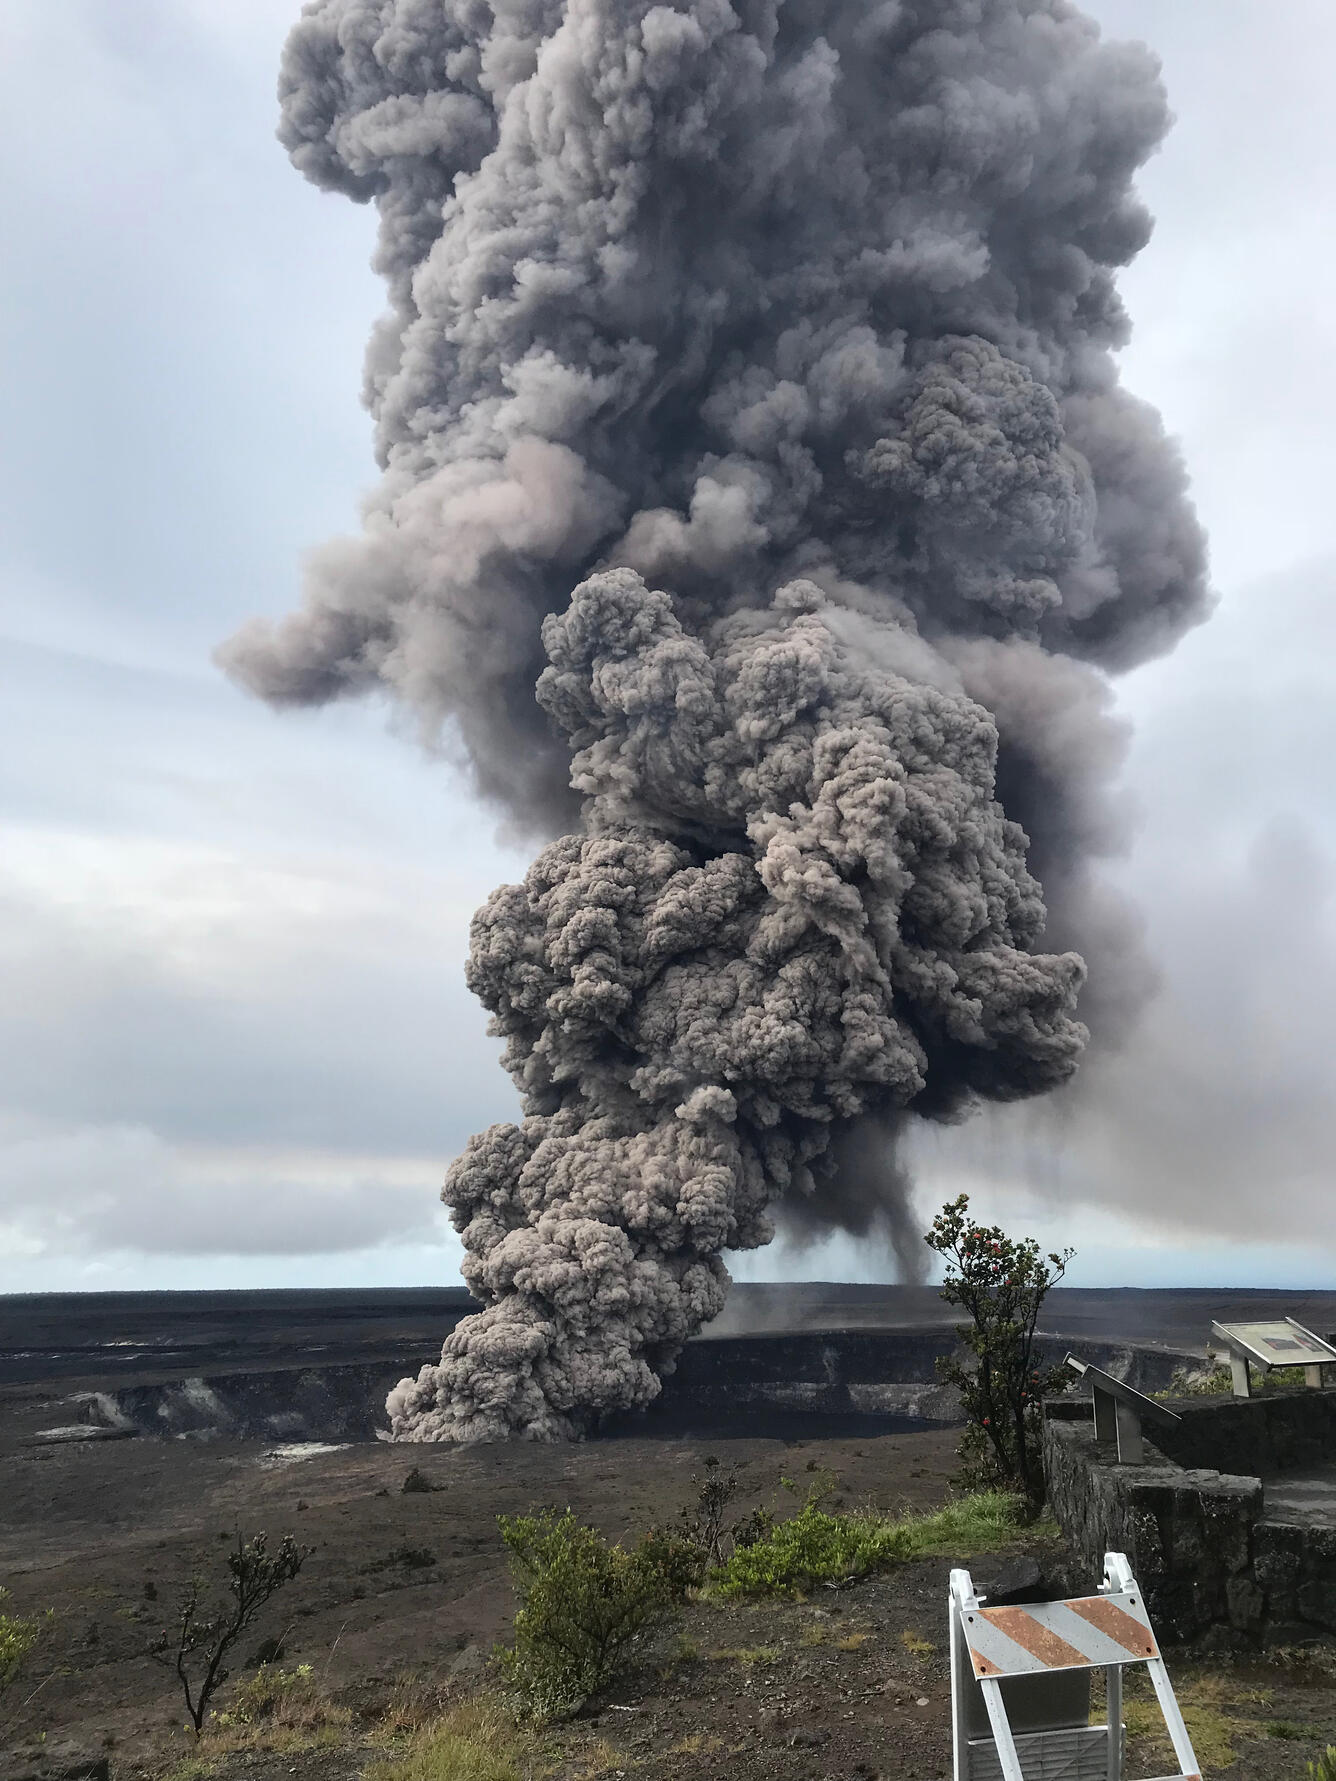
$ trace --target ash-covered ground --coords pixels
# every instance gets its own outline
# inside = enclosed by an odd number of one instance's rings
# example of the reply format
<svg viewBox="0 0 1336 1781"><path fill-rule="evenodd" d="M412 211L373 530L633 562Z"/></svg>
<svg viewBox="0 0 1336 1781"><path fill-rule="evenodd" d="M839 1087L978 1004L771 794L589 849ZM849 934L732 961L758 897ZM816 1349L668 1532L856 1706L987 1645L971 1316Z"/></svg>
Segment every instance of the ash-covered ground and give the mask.
<svg viewBox="0 0 1336 1781"><path fill-rule="evenodd" d="M0 1392L0 1577L19 1612L55 1609L54 1630L32 1678L40 1687L9 1730L108 1748L115 1776L165 1772L186 1753L174 1680L147 1653L193 1564L216 1565L236 1532L295 1533L314 1553L242 1656L255 1656L262 1635L284 1633L285 1663L310 1663L355 1716L336 1750L219 1757L219 1775L355 1778L367 1757L361 1726L405 1674L476 1683L481 1653L506 1631L513 1602L494 1518L548 1504L568 1506L615 1537L675 1518L708 1454L741 1464L746 1502L786 1503L779 1481L830 1471L839 1502L931 1508L947 1497L957 1431L925 1423L850 1424L799 1409L737 1410L728 1431L686 1432L668 1416L604 1442L405 1448L368 1440L329 1445L216 1434L160 1439L122 1431L79 1440L42 1440L82 1395L213 1375L337 1374L338 1363L395 1364L438 1340L449 1294L182 1294L0 1302L6 1376ZM949 1560L928 1560L815 1604L690 1608L665 1645L597 1715L560 1734L552 1773L570 1777L733 1775L790 1781L849 1775L930 1781L949 1772L947 1669L940 1633ZM1336 1294L1094 1293L1055 1292L1047 1323L1075 1348L1111 1341L1154 1362L1201 1346L1211 1316L1290 1312L1323 1329L1336 1323ZM843 1318L846 1338L872 1336L912 1353L947 1342L947 1310L929 1292L820 1286L739 1289L730 1321L767 1355L841 1354L838 1330L774 1328L782 1306L791 1325ZM1293 1742L1265 1731L1269 1722L1300 1727L1300 1737L1336 1736L1336 1689L1324 1670L1305 1677L1267 1667L1237 1675L1240 1760L1215 1772L1277 1779L1293 1773ZM403 1493L415 1465L434 1488ZM1061 1566L1061 1552L1039 1542L1046 1565Z"/></svg>

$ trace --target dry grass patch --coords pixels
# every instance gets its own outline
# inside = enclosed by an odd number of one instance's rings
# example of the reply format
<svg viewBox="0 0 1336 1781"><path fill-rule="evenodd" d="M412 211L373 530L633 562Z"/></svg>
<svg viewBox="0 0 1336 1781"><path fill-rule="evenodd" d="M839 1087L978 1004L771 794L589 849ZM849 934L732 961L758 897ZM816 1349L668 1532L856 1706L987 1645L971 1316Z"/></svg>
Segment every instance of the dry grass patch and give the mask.
<svg viewBox="0 0 1336 1781"><path fill-rule="evenodd" d="M617 1771L624 1772L635 1765L624 1752L604 1737L595 1735L573 1749L568 1742L563 1739L563 1753L566 1759L561 1771L572 1781L597 1781L598 1777Z"/></svg>
<svg viewBox="0 0 1336 1781"><path fill-rule="evenodd" d="M375 1711L374 1720L378 1735L399 1740L425 1730L436 1724L455 1702L456 1692L438 1677L408 1671L395 1677L387 1701Z"/></svg>
<svg viewBox="0 0 1336 1781"><path fill-rule="evenodd" d="M1203 1773L1228 1768L1235 1760L1237 1738L1264 1735L1265 1728L1254 1718L1235 1709L1248 1706L1266 1706L1272 1697L1270 1689L1246 1689L1228 1675L1213 1675L1175 1680L1175 1690L1188 1734ZM1172 1766L1175 1760L1162 1715L1148 1677L1139 1673L1128 1675L1124 1714L1129 1740L1136 1748L1136 1756L1162 1768L1166 1763Z"/></svg>
<svg viewBox="0 0 1336 1781"><path fill-rule="evenodd" d="M667 1755L704 1755L722 1752L725 1748L725 1741L713 1733L698 1732L685 1735L668 1748Z"/></svg>
<svg viewBox="0 0 1336 1781"><path fill-rule="evenodd" d="M519 1728L498 1701L479 1699L450 1706L433 1721L412 1732L401 1749L373 1762L364 1770L364 1781L530 1781L543 1771L543 1751L535 1736Z"/></svg>
<svg viewBox="0 0 1336 1781"><path fill-rule="evenodd" d="M734 1661L748 1668L758 1665L770 1665L779 1662L783 1654L780 1647L772 1645L758 1645L749 1647L744 1646L715 1648L708 1655L712 1661Z"/></svg>
<svg viewBox="0 0 1336 1781"><path fill-rule="evenodd" d="M332 1699L310 1665L304 1664L288 1670L268 1664L234 1686L228 1693L226 1707L211 1713L202 1730L206 1758L240 1750L294 1751L330 1745L343 1739L352 1716Z"/></svg>

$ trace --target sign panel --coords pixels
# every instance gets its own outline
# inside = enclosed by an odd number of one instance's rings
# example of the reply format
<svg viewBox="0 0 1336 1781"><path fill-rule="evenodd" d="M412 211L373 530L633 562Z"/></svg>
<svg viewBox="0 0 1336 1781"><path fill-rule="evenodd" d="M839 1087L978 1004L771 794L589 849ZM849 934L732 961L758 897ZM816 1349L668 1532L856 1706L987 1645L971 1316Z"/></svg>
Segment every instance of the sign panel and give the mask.
<svg viewBox="0 0 1336 1781"><path fill-rule="evenodd" d="M1146 1396L1124 1381L1116 1379L1101 1368L1083 1362L1069 1353L1065 1359L1065 1364L1092 1387L1093 1393L1103 1392L1141 1415L1146 1415L1166 1425L1182 1421L1181 1416L1157 1401Z"/></svg>
<svg viewBox="0 0 1336 1781"><path fill-rule="evenodd" d="M962 1614L962 1628L976 1678L1004 1678L1062 1669L1130 1664L1158 1658L1159 1652L1140 1594L1112 1593L1067 1601L966 1609Z"/></svg>
<svg viewBox="0 0 1336 1781"><path fill-rule="evenodd" d="M1291 1319L1231 1324L1212 1323L1212 1333L1236 1352L1241 1352L1265 1367L1336 1363L1336 1348Z"/></svg>

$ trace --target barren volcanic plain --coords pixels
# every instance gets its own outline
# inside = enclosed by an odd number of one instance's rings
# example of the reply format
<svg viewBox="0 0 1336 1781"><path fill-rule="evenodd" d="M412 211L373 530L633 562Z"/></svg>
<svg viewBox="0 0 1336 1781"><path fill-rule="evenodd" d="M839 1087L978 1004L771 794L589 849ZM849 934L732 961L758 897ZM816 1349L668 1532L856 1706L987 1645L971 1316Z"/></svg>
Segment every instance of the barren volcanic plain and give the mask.
<svg viewBox="0 0 1336 1781"><path fill-rule="evenodd" d="M54 1611L52 1630L29 1677L5 1701L7 1740L69 1741L108 1760L112 1776L191 1773L176 1680L147 1654L193 1564L218 1565L235 1534L292 1532L313 1554L241 1655L257 1659L263 1636L282 1637L283 1664L307 1664L348 1717L333 1742L311 1749L224 1748L206 1738L197 1774L350 1778L362 1775L384 1707L411 1676L431 1690L477 1687L488 1646L505 1635L513 1603L494 1517L549 1504L571 1508L615 1538L675 1519L709 1453L743 1468L744 1506L793 1502L778 1481L832 1473L836 1502L931 1508L948 1496L956 1430L907 1406L949 1414L930 1381L930 1356L950 1341L944 1307L926 1290L820 1287L737 1289L724 1330L694 1343L660 1407L607 1437L567 1446L400 1447L370 1439L334 1441L295 1425L276 1436L226 1427L235 1409L264 1417L264 1380L290 1420L293 1376L308 1377L307 1410L356 1374L367 1393L431 1353L442 1329L467 1307L462 1294L233 1294L0 1300L0 1575L16 1612ZM923 1560L813 1603L691 1605L614 1694L545 1742L546 1773L569 1777L737 1775L747 1781L882 1776L926 1781L949 1773L948 1674L941 1631L950 1558ZM1323 1330L1336 1325L1336 1295L1056 1292L1047 1317L1052 1349L1125 1356L1152 1387L1182 1355L1201 1351L1210 1316L1291 1313ZM1336 1737L1336 1681L1322 1662L1221 1669L1224 1659L1190 1660L1180 1672L1224 1727L1231 1758L1208 1771L1265 1778L1298 1775L1317 1738ZM1086 1589L1096 1580L1070 1577L1060 1541L1042 1535L1027 1545L1053 1581ZM193 1397L198 1422L166 1438L145 1432L170 1420ZM12 1757L3 1780L60 1769L26 1768ZM727 1416L730 1368L744 1375ZM431 1488L403 1491L415 1465ZM879 1365L886 1390L855 1376Z"/></svg>

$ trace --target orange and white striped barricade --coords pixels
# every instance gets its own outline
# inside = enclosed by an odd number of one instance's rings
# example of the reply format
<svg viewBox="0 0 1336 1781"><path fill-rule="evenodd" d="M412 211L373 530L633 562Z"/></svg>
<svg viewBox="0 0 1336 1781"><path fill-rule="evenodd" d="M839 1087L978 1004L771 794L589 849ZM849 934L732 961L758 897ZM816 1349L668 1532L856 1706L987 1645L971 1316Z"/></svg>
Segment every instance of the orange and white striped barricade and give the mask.
<svg viewBox="0 0 1336 1781"><path fill-rule="evenodd" d="M1125 1737L1122 1714L1122 1670L1143 1663L1150 1675L1180 1769L1173 1781L1200 1781L1198 1765L1139 1589L1123 1554L1108 1552L1099 1594L1074 1600L987 1607L964 1569L951 1572L949 1612L955 1781L1122 1781ZM1091 1672L1105 1671L1107 1712L1105 1725L1089 1725Z"/></svg>

